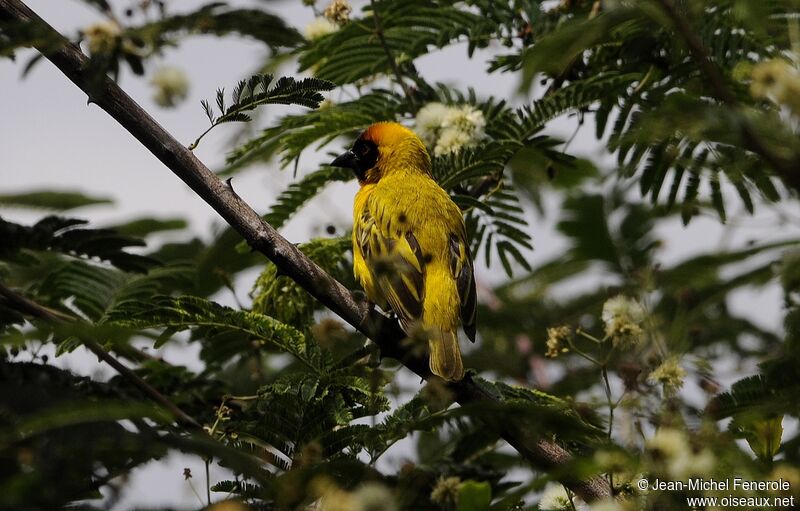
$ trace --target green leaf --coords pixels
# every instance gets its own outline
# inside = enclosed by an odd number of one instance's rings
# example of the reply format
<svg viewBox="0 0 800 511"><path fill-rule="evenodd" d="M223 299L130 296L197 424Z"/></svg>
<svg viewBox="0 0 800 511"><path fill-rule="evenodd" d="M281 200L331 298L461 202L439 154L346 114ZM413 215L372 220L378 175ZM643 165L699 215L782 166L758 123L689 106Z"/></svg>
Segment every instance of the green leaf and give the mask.
<svg viewBox="0 0 800 511"><path fill-rule="evenodd" d="M320 189L329 183L353 180L353 173L348 169L333 167L325 167L303 177L300 181L290 184L288 188L278 196L275 203L264 217L265 221L276 229L280 229L304 204L317 195Z"/></svg>
<svg viewBox="0 0 800 511"><path fill-rule="evenodd" d="M277 153L282 153L281 163L285 166L297 161L304 150L313 144L319 149L339 137L344 136L352 139L363 129L375 122L395 119L398 113L405 109L405 99L393 92L382 89L375 89L353 100L326 106L304 114L283 116L274 127L268 128L230 153L227 158L224 174L230 174L253 162L269 160Z"/></svg>
<svg viewBox="0 0 800 511"><path fill-rule="evenodd" d="M185 229L189 226L186 220L179 218L162 219L146 217L133 220L120 224L109 227L109 228L123 235L142 238L154 233L175 230L180 230Z"/></svg>
<svg viewBox="0 0 800 511"><path fill-rule="evenodd" d="M223 89L218 89L216 99L219 114L217 117L207 101L203 101L202 105L212 125L205 132L201 134L189 148L194 149L209 131L220 124L230 122L248 122L252 120L245 112L254 110L267 104L298 105L313 109L319 108L320 103L325 99L321 92L330 91L336 87L335 83L315 78L305 78L298 81L291 77L282 77L273 83L273 76L268 74L257 74L246 80L241 80L234 88L232 94L232 102L231 106L226 106Z"/></svg>
<svg viewBox="0 0 800 511"><path fill-rule="evenodd" d="M492 498L491 486L486 482L480 482L472 480L466 480L459 486L457 511L485 511L489 510Z"/></svg>
<svg viewBox="0 0 800 511"><path fill-rule="evenodd" d="M279 275L276 267L269 262L255 282L251 294L253 298L253 310L274 317L278 320L298 328L309 328L314 312L322 306L318 301L309 295L308 292L287 276ZM352 281L352 269L346 265L345 253L351 249L351 240L347 237L328 239L318 238L301 245L300 250L331 275L341 281L348 282Z"/></svg>
<svg viewBox="0 0 800 511"><path fill-rule="evenodd" d="M773 458L780 450L783 431L782 423L784 418L781 414L781 416L772 418L745 418L741 416L735 418L733 423L730 426L731 429L743 434L753 452L762 460L768 463L772 462Z"/></svg>
<svg viewBox="0 0 800 511"><path fill-rule="evenodd" d="M523 70L521 88L528 90L536 74L542 72L555 76L562 74L588 48L595 45L609 37L611 30L632 18L635 10L619 7L605 12L587 20L570 20L557 30L541 38L525 51L522 56Z"/></svg>
<svg viewBox="0 0 800 511"><path fill-rule="evenodd" d="M121 235L109 229L91 229L79 227L87 223L83 220L49 216L29 227L6 221L0 218L0 239L4 240L0 247L0 259L10 259L16 257L21 250L30 250L58 252L75 257L96 258L106 261L123 270L137 272L144 272L158 264L154 259L125 251L129 247L143 246L144 242L139 239Z"/></svg>
<svg viewBox="0 0 800 511"><path fill-rule="evenodd" d="M14 425L13 429L3 428L0 432L0 449L7 447L9 443L22 441L51 430L73 425L107 421L111 422L126 419L136 419L146 417L161 422L169 422L171 418L168 412L157 408L149 404L124 401L108 401L100 403L96 402L72 403L47 410Z"/></svg>
<svg viewBox="0 0 800 511"><path fill-rule="evenodd" d="M199 329L198 334L212 343L230 333L242 334L253 340L291 354L315 372L321 370L318 349L315 345L307 343L303 334L295 329L268 316L254 312L238 311L198 297L188 296L177 297L157 296L147 301L129 300L120 304L108 314L107 322L111 325L136 329L167 328L173 331L192 329Z"/></svg>
<svg viewBox="0 0 800 511"><path fill-rule="evenodd" d="M6 194L0 195L0 206L45 209L57 211L66 211L92 205L109 204L114 203L111 199L103 197L93 197L76 191L72 192L60 191L41 190L15 194Z"/></svg>
<svg viewBox="0 0 800 511"><path fill-rule="evenodd" d="M300 34L279 17L259 9L230 9L222 2L212 2L196 10L178 15L165 17L159 20L136 27L127 28L130 36L140 39L158 47L169 44L176 35L213 34L219 36L234 34L250 37L260 41L274 49L283 46L294 46L303 40Z"/></svg>
<svg viewBox="0 0 800 511"><path fill-rule="evenodd" d="M307 45L299 59L301 70L313 69L316 76L343 85L380 73L389 73L395 63L390 63L381 39L376 32L376 21L372 9L376 11L380 19L383 39L397 63L402 66L416 57L426 53L430 47L443 47L455 39L469 34L485 23L484 18L475 13L447 1L421 0L411 0L400 2L384 0L376 0L373 5L368 5L362 18L350 22L335 32Z"/></svg>
<svg viewBox="0 0 800 511"><path fill-rule="evenodd" d="M71 301L73 308L92 320L100 321L116 307L130 300L145 300L156 294L170 292L175 288L186 284L192 274L192 269L184 265L174 265L154 268L143 274L121 272L115 269L77 261L70 261L64 264L57 266L44 276L38 287L39 296L53 306L62 306L63 302Z"/></svg>

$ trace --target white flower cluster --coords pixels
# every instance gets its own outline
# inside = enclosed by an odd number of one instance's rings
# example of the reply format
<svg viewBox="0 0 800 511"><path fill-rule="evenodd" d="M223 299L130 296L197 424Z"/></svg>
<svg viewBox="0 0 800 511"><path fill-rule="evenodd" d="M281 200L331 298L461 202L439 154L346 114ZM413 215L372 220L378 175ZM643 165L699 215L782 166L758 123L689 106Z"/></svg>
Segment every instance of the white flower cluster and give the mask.
<svg viewBox="0 0 800 511"><path fill-rule="evenodd" d="M162 67L155 72L150 81L154 88L153 100L161 107L174 107L188 96L189 82L185 74L181 69L173 67Z"/></svg>
<svg viewBox="0 0 800 511"><path fill-rule="evenodd" d="M397 511L398 507L396 497L392 491L382 484L371 482L365 483L352 491L344 490L331 481L323 479L316 479L311 482L315 492L319 494L319 498L312 509L316 511Z"/></svg>
<svg viewBox="0 0 800 511"><path fill-rule="evenodd" d="M625 509L622 505L617 499L613 498L604 498L604 499L593 502L589 509L592 511L625 511Z"/></svg>
<svg viewBox="0 0 800 511"><path fill-rule="evenodd" d="M646 441L646 447L653 459L663 464L666 473L676 480L685 480L692 476L700 476L709 474L715 467L715 457L709 449L705 448L696 452L691 448L687 436L680 430L669 428L659 428L653 436Z"/></svg>
<svg viewBox="0 0 800 511"><path fill-rule="evenodd" d="M304 34L306 39L310 41L314 41L338 30L339 26L326 18L321 16L316 18L311 22L305 26Z"/></svg>
<svg viewBox="0 0 800 511"><path fill-rule="evenodd" d="M333 0L324 11L324 17L337 25L342 26L348 23L350 19L350 15L352 11L352 8L346 0Z"/></svg>
<svg viewBox="0 0 800 511"><path fill-rule="evenodd" d="M648 380L662 385L666 394L673 394L679 390L683 385L686 374L686 371L681 367L677 358L673 356L666 359L648 375Z"/></svg>
<svg viewBox="0 0 800 511"><path fill-rule="evenodd" d="M462 148L476 145L485 135L484 130L486 122L482 111L471 105L448 106L438 102L432 102L421 108L417 114L415 125L416 132L427 146L432 149L435 156L460 152Z"/></svg>
<svg viewBox="0 0 800 511"><path fill-rule="evenodd" d="M304 34L306 39L310 41L314 41L319 39L338 30L350 21L350 15L352 8L346 0L332 0L324 11L323 15L316 18L305 27Z"/></svg>
<svg viewBox="0 0 800 511"><path fill-rule="evenodd" d="M779 104L788 106L796 114L800 114L800 72L786 60L777 58L757 63L752 69L752 80L750 86L751 95L757 98L765 98Z"/></svg>
<svg viewBox="0 0 800 511"><path fill-rule="evenodd" d="M606 301L603 306L602 315L606 335L611 338L614 344L629 345L634 345L639 342L643 333L642 329L639 325L645 320L645 310L639 303L627 297L620 295Z"/></svg>
<svg viewBox="0 0 800 511"><path fill-rule="evenodd" d="M539 509L546 511L565 511L573 509L572 502L563 485L556 483L548 483L545 487L539 503Z"/></svg>
<svg viewBox="0 0 800 511"><path fill-rule="evenodd" d="M91 55L101 55L110 53L116 46L120 42L122 30L118 23L111 21L100 21L89 26L83 29L83 33L86 38L88 44L88 48Z"/></svg>

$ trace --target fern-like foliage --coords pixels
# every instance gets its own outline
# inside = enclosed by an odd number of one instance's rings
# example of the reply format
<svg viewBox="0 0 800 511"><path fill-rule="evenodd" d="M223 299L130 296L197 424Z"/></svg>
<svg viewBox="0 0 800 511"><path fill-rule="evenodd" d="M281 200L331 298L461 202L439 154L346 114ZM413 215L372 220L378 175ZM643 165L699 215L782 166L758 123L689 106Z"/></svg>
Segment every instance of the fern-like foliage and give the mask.
<svg viewBox="0 0 800 511"><path fill-rule="evenodd" d="M512 260L529 271L530 267L522 250L533 250L530 234L526 231L527 225L523 210L515 193L508 186L501 186L482 201L482 206L471 209L468 213L465 220L470 236L472 253L477 256L482 254L484 261L487 266L492 263L492 253L496 255L509 277L513 273Z"/></svg>
<svg viewBox="0 0 800 511"><path fill-rule="evenodd" d="M610 73L618 77L618 83L605 85L607 95L578 107L578 111L594 110L597 138L606 138L609 150L616 155L623 176L638 178L642 195L649 195L654 203L664 198L669 208L678 201L685 224L707 203L699 198L704 184L710 193L710 204L724 222L727 217L724 188L734 190L746 210L752 212L754 207L753 192L773 201L778 199L774 170L764 165L763 155L753 151L755 146L793 161L798 156L787 153L794 137L779 120L772 105L765 104L747 93L747 78L724 76L724 85L738 101L754 110L736 109L722 103L694 56L678 43L671 26L652 14L662 9L655 3L646 3L629 4L585 17L587 6L577 5L568 8L574 11L572 19L559 26L544 23L535 29L533 44L520 50L518 61L510 57L498 63L496 69L523 68L528 84L537 76L545 76L555 94L574 84L585 85ZM779 55L779 48L787 48L786 31L775 26L774 34L763 29L795 11L796 7L779 1L759 11L761 26L754 32L754 17L740 17L735 2L724 1L702 6L679 4L678 15L690 20L714 66L723 69L746 66Z"/></svg>
<svg viewBox="0 0 800 511"><path fill-rule="evenodd" d="M290 184L288 188L278 196L275 203L264 217L267 222L277 229L281 228L306 202L315 197L321 188L332 182L350 181L354 177L352 171L336 167L325 167L303 177L300 181Z"/></svg>
<svg viewBox="0 0 800 511"><path fill-rule="evenodd" d="M240 430L237 441L242 439L261 452L271 451L272 455L268 457L276 468L284 471L293 465L306 465L340 457L352 457L361 450L367 431L371 428L362 424L352 424L353 420L387 410L388 402L379 389L369 379L345 374L332 374L310 377L295 374L259 389L259 401L242 413Z"/></svg>
<svg viewBox="0 0 800 511"><path fill-rule="evenodd" d="M192 268L185 265L160 266L152 268L145 274L130 273L82 261L69 261L61 265L57 265L45 275L37 286L38 294L45 302L61 308L68 302L70 307L84 317L96 322L102 322L116 307L124 305L127 301L146 300L155 295L168 292L188 284L193 276Z"/></svg>
<svg viewBox="0 0 800 511"><path fill-rule="evenodd" d="M305 48L300 58L301 69L314 68L315 75L341 85L351 83L375 74L389 72L395 64L402 65L424 53L431 47L443 47L456 39L484 26L485 20L478 15L452 2L433 0L413 0L402 2L380 0L364 10L364 16ZM396 62L390 63L387 51ZM380 25L381 36L377 31Z"/></svg>
<svg viewBox="0 0 800 511"><path fill-rule="evenodd" d="M231 97L232 105L226 105L224 89L218 89L216 96L216 105L219 111L219 115L215 114L213 109L208 101L204 100L201 103L211 125L189 148L195 148L204 135L220 124L230 122L249 122L252 118L245 113L267 104L298 105L313 109L317 109L325 97L320 93L334 89L336 85L328 81L315 78L305 78L299 81L291 77L281 77L272 86L273 76L268 74L253 75L249 80L242 80L234 87Z"/></svg>
<svg viewBox="0 0 800 511"><path fill-rule="evenodd" d="M259 9L231 8L224 2L211 2L196 10L176 15L168 15L162 11L161 19L128 29L131 35L155 47L171 44L179 36L198 34L213 34L219 36L234 34L253 38L262 42L273 49L280 47L290 47L296 45L302 41L300 34L279 17Z"/></svg>
<svg viewBox="0 0 800 511"><path fill-rule="evenodd" d="M256 137L237 148L228 155L226 172L233 172L250 163L269 159L277 153L282 153L282 161L284 165L297 160L304 150L315 143L319 148L341 136L352 137L372 123L394 118L407 109L405 101L400 95L387 90L377 89L354 100L324 107L304 114L286 116L279 120L275 126L264 130Z"/></svg>
<svg viewBox="0 0 800 511"><path fill-rule="evenodd" d="M279 274L277 268L272 264L268 264L257 279L251 292L254 311L271 316L284 323L300 328L308 328L314 313L321 306L308 293L290 278ZM319 238L304 244L299 247L302 252L323 269L338 280L346 282L352 281L352 271L346 264L346 254L350 247L350 240L346 238L323 239Z"/></svg>
<svg viewBox="0 0 800 511"><path fill-rule="evenodd" d="M399 406L380 423L365 435L365 448L373 463L388 449L397 442L407 437L415 431L431 431L456 415L452 411L438 410L429 405L430 398L429 393L424 390L407 402Z"/></svg>
<svg viewBox="0 0 800 511"><path fill-rule="evenodd" d="M124 249L145 245L140 239L122 235L107 229L90 229L81 227L88 223L83 220L51 216L47 216L32 226L25 226L0 219L0 239L4 240L0 248L0 259L19 261L31 251L53 251L76 257L93 258L109 262L116 267L126 271L143 272L156 265L157 261L141 255L129 253Z"/></svg>
<svg viewBox="0 0 800 511"><path fill-rule="evenodd" d="M36 190L28 192L13 194L4 194L0 195L0 206L23 207L58 211L62 212L87 206L98 205L111 204L112 200L105 197L93 197L83 193L75 191L69 191Z"/></svg>
<svg viewBox="0 0 800 511"><path fill-rule="evenodd" d="M248 312L232 309L198 297L184 296L175 298L163 296L154 298L149 301L128 300L120 304L109 314L106 322L112 325L141 330L146 329L166 329L167 335L184 330L195 329L195 335L210 343L230 341L230 335L244 335L249 339L292 355L309 369L316 372L320 370L321 361L319 351L313 344L307 343L305 337L297 330L268 316L254 312Z"/></svg>

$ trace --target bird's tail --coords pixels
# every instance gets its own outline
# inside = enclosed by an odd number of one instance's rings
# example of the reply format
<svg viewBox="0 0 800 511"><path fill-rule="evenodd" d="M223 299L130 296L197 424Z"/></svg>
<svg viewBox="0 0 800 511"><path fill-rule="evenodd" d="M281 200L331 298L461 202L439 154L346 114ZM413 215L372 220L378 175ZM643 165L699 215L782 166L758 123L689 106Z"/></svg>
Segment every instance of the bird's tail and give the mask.
<svg viewBox="0 0 800 511"><path fill-rule="evenodd" d="M462 379L464 375L464 369L460 350L457 335L455 331L443 331L436 329L434 334L428 339L430 358L429 367L433 373L448 381L458 381Z"/></svg>

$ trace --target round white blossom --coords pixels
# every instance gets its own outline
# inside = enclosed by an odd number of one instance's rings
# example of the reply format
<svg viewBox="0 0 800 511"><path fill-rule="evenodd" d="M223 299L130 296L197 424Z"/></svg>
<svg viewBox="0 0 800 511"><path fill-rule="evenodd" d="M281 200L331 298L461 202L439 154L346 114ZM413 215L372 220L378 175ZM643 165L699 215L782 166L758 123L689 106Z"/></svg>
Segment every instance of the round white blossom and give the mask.
<svg viewBox="0 0 800 511"><path fill-rule="evenodd" d="M370 482L362 485L352 493L354 504L353 510L358 511L398 511L397 500L390 489L383 485L378 483Z"/></svg>
<svg viewBox="0 0 800 511"><path fill-rule="evenodd" d="M547 333L548 337L546 343L546 357L551 358L556 358L560 353L564 353L569 351L566 345L567 344L572 333L572 329L567 326L564 325L556 327L548 328Z"/></svg>
<svg viewBox="0 0 800 511"><path fill-rule="evenodd" d="M426 145L433 150L434 155L440 156L446 154L457 153L465 147L474 146L485 137L484 129L486 124L483 112L472 105L449 106L438 102L433 102L427 104L418 111L414 129Z"/></svg>
<svg viewBox="0 0 800 511"><path fill-rule="evenodd" d="M427 146L434 146L440 130L448 111L448 107L442 103L436 102L431 102L422 107L417 113L415 124L416 133Z"/></svg>
<svg viewBox="0 0 800 511"><path fill-rule="evenodd" d="M460 478L453 476L448 477L440 476L435 485L430 495L430 499L435 503L445 506L455 506L457 502L461 484Z"/></svg>
<svg viewBox="0 0 800 511"><path fill-rule="evenodd" d="M677 357L670 357L665 360L648 375L648 380L654 383L658 383L662 385L666 393L673 393L680 389L683 385L686 374L686 372L679 364Z"/></svg>
<svg viewBox="0 0 800 511"><path fill-rule="evenodd" d="M692 476L706 475L714 469L715 463L715 457L709 449L703 449L698 452L694 452L689 444L687 436L681 431L671 428L659 428L653 436L646 441L646 448L650 451L657 454L657 459L663 462L668 475L678 480L685 480Z"/></svg>
<svg viewBox="0 0 800 511"><path fill-rule="evenodd" d="M443 129L434 148L434 154L437 156L453 153L457 153L461 148L470 144L472 140L468 133L454 129Z"/></svg>
<svg viewBox="0 0 800 511"><path fill-rule="evenodd" d="M306 25L304 32L305 37L310 41L314 41L319 39L338 30L339 26L324 17L316 17L313 21Z"/></svg>
<svg viewBox="0 0 800 511"><path fill-rule="evenodd" d="M342 26L349 22L352 8L346 0L333 0L324 11L324 17L337 25Z"/></svg>
<svg viewBox="0 0 800 511"><path fill-rule="evenodd" d="M595 502L590 506L589 511L624 511L624 507L614 498L607 498Z"/></svg>
<svg viewBox="0 0 800 511"><path fill-rule="evenodd" d="M86 38L88 43L88 48L91 55L98 55L110 53L118 43L121 37L121 29L120 25L112 21L102 21L93 24L87 27L82 31Z"/></svg>
<svg viewBox="0 0 800 511"><path fill-rule="evenodd" d="M619 295L608 300L604 303L601 317L605 325L605 333L616 344L637 344L641 338L643 332L640 325L645 319L645 310L638 302L622 295Z"/></svg>
<svg viewBox="0 0 800 511"><path fill-rule="evenodd" d="M570 498L563 486L563 485L556 483L548 483L545 488L539 503L539 509L546 511L560 511L567 510L572 508Z"/></svg>
<svg viewBox="0 0 800 511"><path fill-rule="evenodd" d="M752 80L750 86L751 95L757 98L766 98L776 103L788 106L797 114L800 110L800 73L787 60L777 58L757 63L752 69Z"/></svg>
<svg viewBox="0 0 800 511"><path fill-rule="evenodd" d="M676 457L689 449L687 438L681 431L670 428L659 428L655 434L646 441L647 450L656 451L666 458Z"/></svg>
<svg viewBox="0 0 800 511"><path fill-rule="evenodd" d="M160 106L165 107L172 107L176 105L186 98L189 90L189 82L187 76L181 69L173 67L162 67L156 71L150 81L154 88L153 100Z"/></svg>
<svg viewBox="0 0 800 511"><path fill-rule="evenodd" d="M454 128L458 130L469 134L473 136L479 135L483 136L483 130L485 127L485 119L482 111L471 105L462 105L461 107L450 107L442 123L442 128Z"/></svg>

